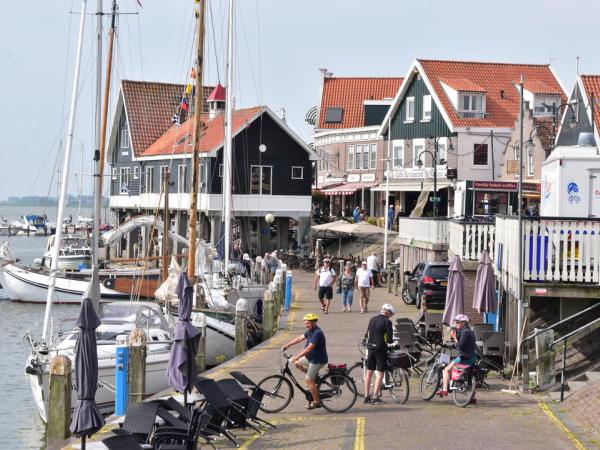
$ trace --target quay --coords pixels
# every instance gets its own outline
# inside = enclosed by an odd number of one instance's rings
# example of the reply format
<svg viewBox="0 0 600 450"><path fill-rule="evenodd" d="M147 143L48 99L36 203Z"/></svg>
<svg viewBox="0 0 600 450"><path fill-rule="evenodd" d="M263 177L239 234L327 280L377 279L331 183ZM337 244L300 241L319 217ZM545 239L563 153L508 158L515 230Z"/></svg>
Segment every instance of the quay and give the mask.
<svg viewBox="0 0 600 450"><path fill-rule="evenodd" d="M463 408L456 407L450 398L424 401L418 395L418 378L411 378L409 400L404 404L395 404L385 391L383 395L384 403L380 405L364 404L360 397L351 410L343 414L332 414L323 409L305 410L306 401L297 391L290 405L280 413L258 415L276 424L277 429L266 429L263 436L250 430L235 432L244 441L240 449L349 449L353 450L374 449L431 449L457 446L470 449L481 448L542 449L595 448L581 431L567 421L559 419L562 415L553 405L545 403L549 398L525 393L515 396L500 392L509 385L507 380L501 380L497 373L491 372L488 381L491 390L477 392L477 404ZM383 303L391 303L396 309L396 317L415 317L416 309L403 303L400 298L388 293L386 287L372 290L368 313L360 314L357 298L352 312L342 312L340 296L335 294L328 315L322 314L312 286L313 274L294 270L294 291L292 308L282 316L276 334L269 340L239 356L203 374L214 379L227 378L232 370L242 371L255 382L278 371L278 357L281 346L293 337L304 332L302 316L309 311L320 315L319 324L326 336L329 361L351 365L360 360L358 345L363 336L369 319ZM104 448L91 443L103 439L114 425L108 425L88 441L88 448ZM79 439L72 438L61 448L68 449L79 448ZM218 448L233 448L230 442L223 440L217 444ZM289 349L295 353L302 348L298 346Z"/></svg>

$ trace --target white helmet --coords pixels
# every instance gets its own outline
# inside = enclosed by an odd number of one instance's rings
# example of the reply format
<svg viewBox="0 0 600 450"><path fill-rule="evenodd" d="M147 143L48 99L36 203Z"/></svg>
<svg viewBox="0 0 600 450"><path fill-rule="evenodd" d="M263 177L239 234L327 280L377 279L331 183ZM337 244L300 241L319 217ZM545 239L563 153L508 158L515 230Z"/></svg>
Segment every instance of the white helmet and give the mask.
<svg viewBox="0 0 600 450"><path fill-rule="evenodd" d="M463 314L459 314L455 317L455 321L458 322L464 322L468 323L469 322L469 318L467 315Z"/></svg>
<svg viewBox="0 0 600 450"><path fill-rule="evenodd" d="M390 304L387 303L382 305L381 310L382 312L387 311L393 315L395 314L395 310L393 306Z"/></svg>

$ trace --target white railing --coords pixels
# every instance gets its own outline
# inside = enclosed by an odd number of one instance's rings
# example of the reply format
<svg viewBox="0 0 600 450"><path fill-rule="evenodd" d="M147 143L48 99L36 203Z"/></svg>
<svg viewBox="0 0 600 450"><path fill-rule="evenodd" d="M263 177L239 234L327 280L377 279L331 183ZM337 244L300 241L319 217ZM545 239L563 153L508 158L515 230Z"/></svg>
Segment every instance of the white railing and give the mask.
<svg viewBox="0 0 600 450"><path fill-rule="evenodd" d="M431 244L448 244L448 220L444 219L409 218L401 218L399 220L399 237L409 242L423 242Z"/></svg>
<svg viewBox="0 0 600 450"><path fill-rule="evenodd" d="M528 218L523 220L523 281L538 282L555 282L600 283L600 220L586 219L540 218ZM501 269L507 276L511 284L518 282L518 257L517 253L518 235L518 220L514 218L496 218L496 247L501 263Z"/></svg>
<svg viewBox="0 0 600 450"><path fill-rule="evenodd" d="M449 223L448 229L449 237L449 249L453 254L458 255L464 260L478 260L483 250L487 250L492 260L494 259L495 249L495 223L490 223L455 221L454 220Z"/></svg>

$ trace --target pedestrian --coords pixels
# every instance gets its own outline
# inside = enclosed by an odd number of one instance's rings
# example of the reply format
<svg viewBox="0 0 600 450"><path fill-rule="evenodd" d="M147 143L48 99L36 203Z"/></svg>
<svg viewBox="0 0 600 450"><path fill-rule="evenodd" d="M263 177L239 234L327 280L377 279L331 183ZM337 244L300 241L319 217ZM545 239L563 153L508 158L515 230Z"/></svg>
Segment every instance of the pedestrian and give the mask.
<svg viewBox="0 0 600 450"><path fill-rule="evenodd" d="M282 347L283 352L292 346L301 342L306 341L304 350L290 358L290 362L294 364L298 369L305 373L305 383L311 394L312 398L307 407L307 409L321 408L321 399L319 398L316 381L319 370L327 364L328 360L326 345L326 339L324 333L317 325L318 315L313 313L309 313L304 316L304 325L307 331L303 334L293 339Z"/></svg>
<svg viewBox="0 0 600 450"><path fill-rule="evenodd" d="M370 290L373 286L373 277L371 271L368 269L366 261L362 261L361 266L356 272L355 281L354 286L359 290L360 300L361 314L367 311L368 302L369 300Z"/></svg>
<svg viewBox="0 0 600 450"><path fill-rule="evenodd" d="M367 354L366 365L367 369L364 380L365 386L365 397L364 402L373 404L382 403L381 396L381 385L387 364L387 359L388 345L392 344L393 340L393 326L390 319L395 313L393 306L387 303L381 306L380 313L370 319L365 337L367 350ZM376 374L373 395L370 397L370 386L373 370Z"/></svg>
<svg viewBox="0 0 600 450"><path fill-rule="evenodd" d="M322 267L319 268L314 279L314 288L316 291L318 285L318 298L321 304L321 308L324 313L327 314L333 294L333 287L337 278L337 275L335 271L330 265L330 258L324 258Z"/></svg>
<svg viewBox="0 0 600 450"><path fill-rule="evenodd" d="M355 274L352 269L352 265L351 261L347 261L344 268L343 272L340 277L340 286L342 297L342 312L347 312L345 311L351 312L351 308L353 300L353 294L355 282Z"/></svg>
<svg viewBox="0 0 600 450"><path fill-rule="evenodd" d="M371 271L373 278L375 287L379 287L380 285L379 274L379 265L378 258L375 252L371 253L367 258L367 266L370 271Z"/></svg>
<svg viewBox="0 0 600 450"><path fill-rule="evenodd" d="M393 229L395 213L393 205L389 205L389 208L387 213L388 215L388 229L391 230Z"/></svg>
<svg viewBox="0 0 600 450"><path fill-rule="evenodd" d="M353 212L353 218L355 223L358 223L360 219L360 208L357 206L356 206Z"/></svg>

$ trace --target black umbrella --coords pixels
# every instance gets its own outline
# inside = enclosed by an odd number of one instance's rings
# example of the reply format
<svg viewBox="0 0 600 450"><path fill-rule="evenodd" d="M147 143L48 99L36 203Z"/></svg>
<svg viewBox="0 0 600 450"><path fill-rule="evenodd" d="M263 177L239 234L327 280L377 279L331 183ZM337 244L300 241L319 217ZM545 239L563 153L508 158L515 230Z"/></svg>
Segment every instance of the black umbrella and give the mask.
<svg viewBox="0 0 600 450"><path fill-rule="evenodd" d="M201 331L190 323L194 289L185 272L182 272L179 278L176 291L179 298L178 319L175 330L169 363L167 369L167 374L170 385L187 396L187 392L191 390L196 380L198 373L195 358L198 351L199 342Z"/></svg>
<svg viewBox="0 0 600 450"><path fill-rule="evenodd" d="M90 298L100 291L94 288L93 284L98 282L97 269L95 265L92 271L93 275L90 283L90 287L82 300L80 314L76 324L80 329L80 331L76 345L75 361L76 381L78 400L75 406L70 428L72 433L81 438L81 448L85 450L86 438L101 429L105 423L105 421L96 404L95 397L98 381L98 362L96 338L96 328L101 324L93 304L99 300Z"/></svg>

